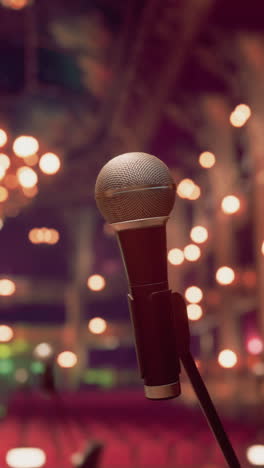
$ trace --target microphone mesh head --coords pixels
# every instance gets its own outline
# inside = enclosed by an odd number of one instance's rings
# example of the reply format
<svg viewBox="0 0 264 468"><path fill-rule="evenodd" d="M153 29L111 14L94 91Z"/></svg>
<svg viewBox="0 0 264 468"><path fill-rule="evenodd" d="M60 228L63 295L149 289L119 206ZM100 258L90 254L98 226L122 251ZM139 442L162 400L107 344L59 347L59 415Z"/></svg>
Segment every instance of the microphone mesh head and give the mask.
<svg viewBox="0 0 264 468"><path fill-rule="evenodd" d="M175 184L167 166L160 160L157 157L144 153L133 152L120 155L110 160L101 170L97 178L95 189L95 195L97 206L108 223L115 223L150 218L168 216L173 206L175 198Z"/></svg>

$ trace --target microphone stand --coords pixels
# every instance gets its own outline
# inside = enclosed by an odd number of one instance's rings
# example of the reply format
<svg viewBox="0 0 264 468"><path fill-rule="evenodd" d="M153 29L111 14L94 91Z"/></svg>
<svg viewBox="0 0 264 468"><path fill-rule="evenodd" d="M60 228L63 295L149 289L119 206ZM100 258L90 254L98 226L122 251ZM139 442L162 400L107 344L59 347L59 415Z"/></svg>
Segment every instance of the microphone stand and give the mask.
<svg viewBox="0 0 264 468"><path fill-rule="evenodd" d="M187 374L209 426L230 468L242 468L229 439L226 433L212 401L190 351L190 335L188 317L185 303L182 297L179 293L172 293L172 300L173 314L175 321L176 339L179 358Z"/></svg>

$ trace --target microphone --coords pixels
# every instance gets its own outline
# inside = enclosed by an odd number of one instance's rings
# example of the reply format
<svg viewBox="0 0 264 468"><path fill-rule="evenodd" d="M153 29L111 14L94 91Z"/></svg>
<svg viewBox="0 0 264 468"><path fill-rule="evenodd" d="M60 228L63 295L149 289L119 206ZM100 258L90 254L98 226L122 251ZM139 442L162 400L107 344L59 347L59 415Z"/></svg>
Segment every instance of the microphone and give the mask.
<svg viewBox="0 0 264 468"><path fill-rule="evenodd" d="M179 380L180 368L175 335L175 329L172 305L172 295L168 285L166 231L166 223L175 200L175 184L167 166L156 157L145 153L132 152L120 155L110 160L101 170L96 180L95 197L99 210L107 222L111 224L116 232L128 282L129 290L128 299L136 346L137 358L141 376L144 380L145 396L150 399L163 399L174 398L180 394L180 384Z"/></svg>

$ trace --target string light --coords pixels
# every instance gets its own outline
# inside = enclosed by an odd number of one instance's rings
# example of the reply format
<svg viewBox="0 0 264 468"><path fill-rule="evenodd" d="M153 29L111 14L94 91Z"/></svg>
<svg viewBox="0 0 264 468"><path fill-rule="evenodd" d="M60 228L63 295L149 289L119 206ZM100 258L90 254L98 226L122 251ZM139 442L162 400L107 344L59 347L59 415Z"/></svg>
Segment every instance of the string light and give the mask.
<svg viewBox="0 0 264 468"><path fill-rule="evenodd" d="M246 345L247 347L248 352L251 354L256 355L260 354L263 350L263 344L262 340L258 337L253 337L248 340Z"/></svg>
<svg viewBox="0 0 264 468"><path fill-rule="evenodd" d="M185 291L185 297L188 302L193 303L200 303L203 297L203 293L201 289L199 287L195 286L189 286Z"/></svg>
<svg viewBox="0 0 264 468"><path fill-rule="evenodd" d="M211 168L215 165L216 159L214 154L210 152L206 151L206 152L201 153L199 157L199 162L202 167L208 169L206 168Z"/></svg>
<svg viewBox="0 0 264 468"><path fill-rule="evenodd" d="M170 249L168 253L168 260L170 264L175 265L179 265L183 263L184 259L184 254L181 249L176 248L172 248L174 249Z"/></svg>
<svg viewBox="0 0 264 468"><path fill-rule="evenodd" d="M44 451L39 448L27 447L23 447L19 448L15 448L10 450L9 449L6 455L6 464L12 468L39 468L43 466L46 462L46 456Z"/></svg>
<svg viewBox="0 0 264 468"><path fill-rule="evenodd" d="M227 266L223 266L219 268L216 273L216 279L219 284L223 285L227 285L232 284L235 278L235 274L233 269Z"/></svg>
<svg viewBox="0 0 264 468"><path fill-rule="evenodd" d="M94 274L89 277L87 281L87 286L90 290L95 291L100 291L104 289L106 284L105 278L101 275L97 274Z"/></svg>
<svg viewBox="0 0 264 468"><path fill-rule="evenodd" d="M226 214L233 214L237 212L240 208L240 202L239 198L233 195L228 195L223 198L221 205L222 211Z"/></svg>
<svg viewBox="0 0 264 468"><path fill-rule="evenodd" d="M0 296L9 296L13 295L16 289L15 283L11 280L7 279L0 279Z"/></svg>
<svg viewBox="0 0 264 468"><path fill-rule="evenodd" d="M193 321L199 320L202 316L203 314L201 306L198 304L188 304L187 307L187 314L189 319Z"/></svg>
<svg viewBox="0 0 264 468"><path fill-rule="evenodd" d="M48 174L54 174L58 172L60 168L61 165L59 157L56 154L52 153L47 153L43 155L42 155L39 162L39 166L43 173Z"/></svg>
<svg viewBox="0 0 264 468"><path fill-rule="evenodd" d="M66 351L62 352L58 355L57 360L58 365L63 368L70 368L74 367L77 363L77 358L76 354L70 351Z"/></svg>
<svg viewBox="0 0 264 468"><path fill-rule="evenodd" d="M230 368L234 367L237 363L237 356L235 352L229 349L225 349L221 351L218 356L218 362L221 367L226 368Z"/></svg>
<svg viewBox="0 0 264 468"><path fill-rule="evenodd" d="M37 152L39 148L39 144L35 137L30 136L26 136L25 135L17 137L14 141L13 146L13 150L17 157L26 158L33 155Z"/></svg>
<svg viewBox="0 0 264 468"><path fill-rule="evenodd" d="M250 463L255 466L263 466L264 464L264 445L259 445L253 445L247 448L247 458Z"/></svg>
<svg viewBox="0 0 264 468"><path fill-rule="evenodd" d="M14 334L13 329L10 327L6 325L0 325L0 342L8 342L13 338Z"/></svg>
<svg viewBox="0 0 264 468"><path fill-rule="evenodd" d="M196 226L191 229L190 236L193 241L200 244L201 243L205 243L208 238L208 231L205 227L201 226Z"/></svg>
<svg viewBox="0 0 264 468"><path fill-rule="evenodd" d="M99 317L94 317L96 318L91 319L88 324L88 328L90 331L91 332L95 334L103 334L107 327L107 324L105 320Z"/></svg>
<svg viewBox="0 0 264 468"><path fill-rule="evenodd" d="M230 123L235 127L242 127L247 122L251 115L251 110L249 106L245 104L241 104L237 106L236 107L230 116Z"/></svg>
<svg viewBox="0 0 264 468"><path fill-rule="evenodd" d="M184 249L184 255L187 260L191 262L197 261L200 257L201 255L201 251L199 247L197 245L193 244L188 244Z"/></svg>
<svg viewBox="0 0 264 468"><path fill-rule="evenodd" d="M34 187L37 183L38 181L38 177L36 173L33 169L26 166L23 166L17 170L17 177L19 182L21 186L26 188L30 188Z"/></svg>
<svg viewBox="0 0 264 468"><path fill-rule="evenodd" d="M7 142L7 133L2 129L0 129L0 147L3 147Z"/></svg>

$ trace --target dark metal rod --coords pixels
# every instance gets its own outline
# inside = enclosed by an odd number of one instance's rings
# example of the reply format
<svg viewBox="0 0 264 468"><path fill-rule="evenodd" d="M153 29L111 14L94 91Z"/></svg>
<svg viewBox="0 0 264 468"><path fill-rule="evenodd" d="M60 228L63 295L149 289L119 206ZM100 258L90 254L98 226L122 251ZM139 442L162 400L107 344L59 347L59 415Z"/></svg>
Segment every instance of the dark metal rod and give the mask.
<svg viewBox="0 0 264 468"><path fill-rule="evenodd" d="M195 393L199 401L201 407L205 415L209 425L215 437L230 468L242 468L239 461L229 440L209 394L197 368L193 358L190 352L188 353L181 355L180 358L191 383Z"/></svg>

